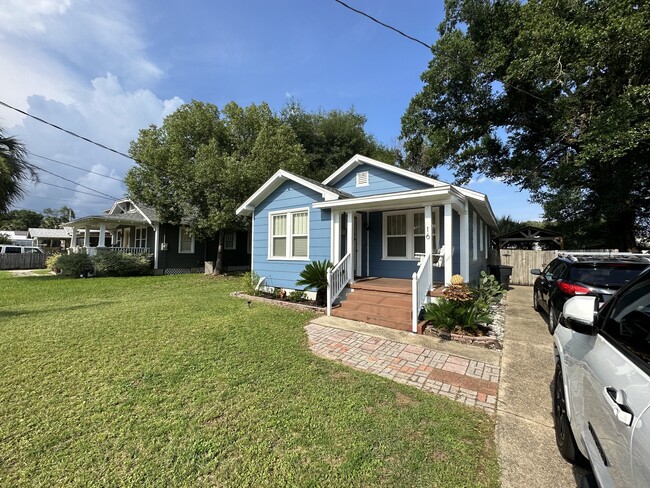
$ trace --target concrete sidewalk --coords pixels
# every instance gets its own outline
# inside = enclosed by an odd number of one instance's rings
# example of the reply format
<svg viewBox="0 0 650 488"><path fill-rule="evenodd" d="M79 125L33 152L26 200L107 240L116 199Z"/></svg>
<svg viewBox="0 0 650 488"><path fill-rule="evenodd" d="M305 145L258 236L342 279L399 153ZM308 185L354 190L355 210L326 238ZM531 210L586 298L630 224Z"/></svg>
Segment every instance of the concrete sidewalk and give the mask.
<svg viewBox="0 0 650 488"><path fill-rule="evenodd" d="M502 356L497 411L496 441L501 471L502 488L569 487L579 486L579 481L584 471L579 468L575 468L561 457L556 447L552 411L552 400L550 387L554 372L553 340L548 331L544 317L532 309L532 287L517 286L508 291L504 345Z"/></svg>

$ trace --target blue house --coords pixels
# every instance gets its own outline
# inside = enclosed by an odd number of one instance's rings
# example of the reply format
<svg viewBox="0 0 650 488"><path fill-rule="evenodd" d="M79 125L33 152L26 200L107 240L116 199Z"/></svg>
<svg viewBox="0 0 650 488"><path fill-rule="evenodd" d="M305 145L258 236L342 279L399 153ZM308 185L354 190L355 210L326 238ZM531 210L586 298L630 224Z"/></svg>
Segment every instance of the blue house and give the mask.
<svg viewBox="0 0 650 488"><path fill-rule="evenodd" d="M436 289L450 282L452 275L461 274L467 282L477 279L481 271L487 268L488 250L492 232L496 231L496 220L486 195L446 183L362 156L357 154L321 183L280 169L237 209L237 214L252 217L252 269L261 279L261 285L272 288L295 289L299 274L309 262L328 259L334 264L329 277L327 313L400 329L417 331L419 311Z"/></svg>

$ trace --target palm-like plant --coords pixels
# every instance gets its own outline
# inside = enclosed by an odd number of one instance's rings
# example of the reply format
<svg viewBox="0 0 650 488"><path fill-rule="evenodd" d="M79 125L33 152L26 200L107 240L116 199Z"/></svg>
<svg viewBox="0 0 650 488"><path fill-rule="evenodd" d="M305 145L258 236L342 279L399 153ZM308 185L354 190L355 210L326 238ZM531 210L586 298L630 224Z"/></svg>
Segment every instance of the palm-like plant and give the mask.
<svg viewBox="0 0 650 488"><path fill-rule="evenodd" d="M320 306L325 305L325 296L327 289L327 271L332 265L329 260L324 260L322 261L314 261L306 265L304 269L300 274L301 279L295 283L298 286L308 286L317 290L316 297L316 304Z"/></svg>
<svg viewBox="0 0 650 488"><path fill-rule="evenodd" d="M4 213L8 211L9 207L24 194L24 189L21 183L25 178L37 179L35 169L27 160L27 153L22 143L13 137L6 136L0 127L0 213Z"/></svg>

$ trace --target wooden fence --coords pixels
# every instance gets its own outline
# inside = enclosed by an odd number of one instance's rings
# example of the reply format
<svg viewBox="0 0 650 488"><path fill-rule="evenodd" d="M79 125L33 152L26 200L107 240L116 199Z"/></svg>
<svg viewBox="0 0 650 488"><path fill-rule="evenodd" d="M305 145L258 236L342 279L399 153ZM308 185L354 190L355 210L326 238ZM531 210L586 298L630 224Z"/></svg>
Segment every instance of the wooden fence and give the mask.
<svg viewBox="0 0 650 488"><path fill-rule="evenodd" d="M498 260L498 264L505 265L513 267L510 279L510 284L517 285L532 285L537 276L530 274L530 270L534 268L542 269L552 260L557 257L558 251L543 251L521 250L502 250L498 251L494 251L491 257L491 262Z"/></svg>
<svg viewBox="0 0 650 488"><path fill-rule="evenodd" d="M0 270L21 269L34 269L45 268L46 255L42 253L9 253L5 254L0 254Z"/></svg>

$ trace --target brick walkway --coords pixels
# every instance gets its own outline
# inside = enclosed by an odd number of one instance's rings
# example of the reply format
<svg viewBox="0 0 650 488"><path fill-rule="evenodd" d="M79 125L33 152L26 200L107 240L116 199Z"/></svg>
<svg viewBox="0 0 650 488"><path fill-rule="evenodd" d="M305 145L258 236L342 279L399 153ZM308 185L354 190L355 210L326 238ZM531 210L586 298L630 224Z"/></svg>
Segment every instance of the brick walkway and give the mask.
<svg viewBox="0 0 650 488"><path fill-rule="evenodd" d="M311 323L306 326L311 350L318 355L330 359L339 361L354 368L372 373L430 392L442 395L465 404L481 408L490 413L495 414L500 368L481 362L441 352L416 345L411 345L346 330Z"/></svg>

